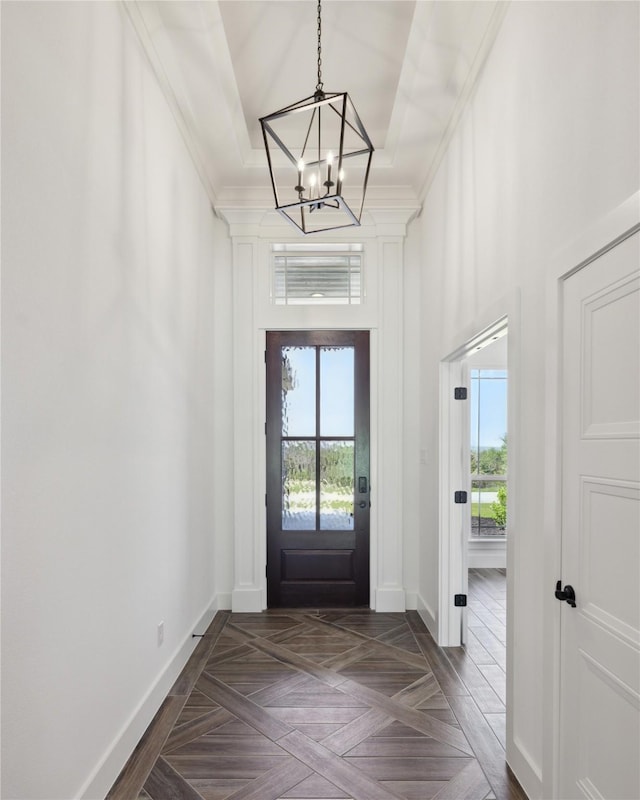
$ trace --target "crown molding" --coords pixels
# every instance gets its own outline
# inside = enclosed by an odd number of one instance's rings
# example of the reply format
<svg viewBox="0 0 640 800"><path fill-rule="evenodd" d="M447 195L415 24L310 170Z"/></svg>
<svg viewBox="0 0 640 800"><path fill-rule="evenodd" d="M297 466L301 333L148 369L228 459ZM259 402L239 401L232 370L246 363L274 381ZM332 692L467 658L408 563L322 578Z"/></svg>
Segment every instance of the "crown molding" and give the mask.
<svg viewBox="0 0 640 800"><path fill-rule="evenodd" d="M416 205L399 208L384 208L368 209L363 212L362 224L319 234L302 235L273 209L226 206L219 206L215 210L217 216L226 222L231 237L255 237L267 239L287 240L292 238L310 241L349 241L385 236L404 237L409 223L420 213L421 208Z"/></svg>
<svg viewBox="0 0 640 800"><path fill-rule="evenodd" d="M421 202L425 199L428 193L465 111L470 104L482 74L486 62L498 35L512 0L493 0L493 5L484 34L477 48L472 62L468 70L464 84L458 94L447 124L430 162L429 167L418 194Z"/></svg>
<svg viewBox="0 0 640 800"><path fill-rule="evenodd" d="M193 125L186 117L179 98L186 95L183 89L175 84L179 71L172 68L173 82L169 79L166 68L172 65L172 50L166 41L165 30L154 3L146 3L139 0L120 0L138 38L143 52L148 62L171 112L191 158L199 178L211 203L215 206L217 199L216 191L206 166L206 160L198 144L198 139L193 132Z"/></svg>

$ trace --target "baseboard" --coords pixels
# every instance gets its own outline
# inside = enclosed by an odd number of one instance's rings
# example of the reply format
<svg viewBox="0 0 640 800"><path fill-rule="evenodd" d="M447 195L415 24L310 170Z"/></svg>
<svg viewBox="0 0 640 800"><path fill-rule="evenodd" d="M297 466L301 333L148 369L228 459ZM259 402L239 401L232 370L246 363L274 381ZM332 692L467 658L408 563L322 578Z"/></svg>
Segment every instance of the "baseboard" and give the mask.
<svg viewBox="0 0 640 800"><path fill-rule="evenodd" d="M419 614L435 641L437 641L437 633L438 627L436 617L433 611L427 604L419 593L417 595L417 609Z"/></svg>
<svg viewBox="0 0 640 800"><path fill-rule="evenodd" d="M189 630L169 661L125 724L114 738L111 745L76 796L84 800L102 800L110 789L187 662L199 640L193 637L192 633L205 631L215 615L221 595L215 597Z"/></svg>
<svg viewBox="0 0 640 800"><path fill-rule="evenodd" d="M541 770L537 767L525 748L520 745L516 739L507 743L507 750L506 759L509 766L524 790L529 800L540 800L543 796L543 783Z"/></svg>
<svg viewBox="0 0 640 800"><path fill-rule="evenodd" d="M467 564L469 568L499 568L506 569L506 541L504 539L497 541L470 541L467 550Z"/></svg>
<svg viewBox="0 0 640 800"><path fill-rule="evenodd" d="M376 611L385 613L404 612L406 609L405 589L392 589L380 588L376 590Z"/></svg>

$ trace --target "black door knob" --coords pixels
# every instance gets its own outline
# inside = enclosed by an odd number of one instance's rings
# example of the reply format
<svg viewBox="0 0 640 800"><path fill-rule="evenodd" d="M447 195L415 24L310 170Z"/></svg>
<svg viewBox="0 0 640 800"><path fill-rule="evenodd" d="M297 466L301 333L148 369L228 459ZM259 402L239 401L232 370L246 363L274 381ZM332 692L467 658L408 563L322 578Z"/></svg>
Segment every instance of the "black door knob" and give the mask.
<svg viewBox="0 0 640 800"><path fill-rule="evenodd" d="M563 590L562 587L561 580L556 583L555 598L561 601L566 601L571 607L576 608L576 597L574 589L571 585L566 585Z"/></svg>

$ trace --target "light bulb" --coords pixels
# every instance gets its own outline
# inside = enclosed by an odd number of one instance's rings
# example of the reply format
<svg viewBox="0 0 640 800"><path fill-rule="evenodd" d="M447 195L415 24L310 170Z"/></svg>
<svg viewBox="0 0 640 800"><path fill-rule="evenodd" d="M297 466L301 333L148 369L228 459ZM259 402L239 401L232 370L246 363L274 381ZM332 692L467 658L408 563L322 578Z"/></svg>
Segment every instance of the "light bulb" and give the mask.
<svg viewBox="0 0 640 800"><path fill-rule="evenodd" d="M299 196L302 197L302 193L304 189L303 185L303 181L304 163L303 159L299 159L297 166L298 170L297 181L297 186L294 188L299 192Z"/></svg>
<svg viewBox="0 0 640 800"><path fill-rule="evenodd" d="M327 165L327 181L325 185L327 188L327 193L329 193L331 185L332 185L331 176L333 160L333 154L330 152L328 152L326 157Z"/></svg>

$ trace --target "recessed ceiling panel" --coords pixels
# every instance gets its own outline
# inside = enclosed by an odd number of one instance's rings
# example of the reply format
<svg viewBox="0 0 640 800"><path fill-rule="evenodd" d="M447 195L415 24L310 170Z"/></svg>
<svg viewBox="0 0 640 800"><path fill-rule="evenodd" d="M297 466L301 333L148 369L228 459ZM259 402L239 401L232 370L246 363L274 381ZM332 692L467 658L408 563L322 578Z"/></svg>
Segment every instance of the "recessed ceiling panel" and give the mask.
<svg viewBox="0 0 640 800"><path fill-rule="evenodd" d="M259 119L314 94L317 78L317 0L125 0L124 5L135 27L214 207L271 207L273 197ZM367 191L366 206L413 206L421 200L435 174L507 12L508 4L498 0L322 0L322 77L326 92L348 93L375 147ZM274 167L281 172L283 163L274 158Z"/></svg>
<svg viewBox="0 0 640 800"><path fill-rule="evenodd" d="M317 80L317 6L312 0L273 0L269 2L249 0L222 0L219 4L237 87L251 143L255 149L264 146L258 119L314 93ZM322 79L326 91L348 92L376 148L384 146L398 86L415 7L414 0L382 0L372 3L363 3L358 0L325 0L322 6Z"/></svg>

